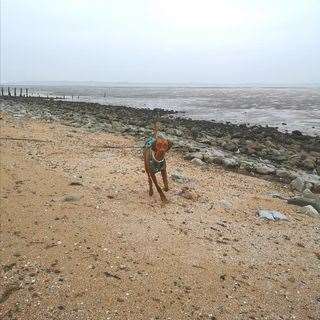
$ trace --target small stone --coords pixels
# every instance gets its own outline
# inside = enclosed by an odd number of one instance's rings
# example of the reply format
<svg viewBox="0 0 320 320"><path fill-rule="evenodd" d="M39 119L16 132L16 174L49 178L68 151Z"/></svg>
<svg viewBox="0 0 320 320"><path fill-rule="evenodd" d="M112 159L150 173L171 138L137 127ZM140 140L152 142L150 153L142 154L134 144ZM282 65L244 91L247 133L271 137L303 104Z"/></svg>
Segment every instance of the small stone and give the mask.
<svg viewBox="0 0 320 320"><path fill-rule="evenodd" d="M308 205L303 207L299 210L304 214L305 214L311 217L318 218L320 218L320 213L313 207L314 206Z"/></svg>
<svg viewBox="0 0 320 320"><path fill-rule="evenodd" d="M224 143L223 142L222 146L225 150L232 151L236 151L238 149L238 145L235 143L231 141L228 141Z"/></svg>
<svg viewBox="0 0 320 320"><path fill-rule="evenodd" d="M302 166L303 167L308 170L312 170L316 168L316 159L315 159L312 157L307 157L307 158L303 160L301 164Z"/></svg>
<svg viewBox="0 0 320 320"><path fill-rule="evenodd" d="M260 218L273 221L282 220L288 220L286 216L279 212L274 210L259 210L258 214Z"/></svg>
<svg viewBox="0 0 320 320"><path fill-rule="evenodd" d="M239 161L237 159L231 158L224 158L222 161L223 165L228 168L234 168L239 166Z"/></svg>
<svg viewBox="0 0 320 320"><path fill-rule="evenodd" d="M303 196L308 197L312 197L313 195L313 193L309 190L311 189L307 188L303 191Z"/></svg>
<svg viewBox="0 0 320 320"><path fill-rule="evenodd" d="M191 160L191 164L192 163L195 165L199 166L203 166L205 163L203 161L198 158L194 158Z"/></svg>
<svg viewBox="0 0 320 320"><path fill-rule="evenodd" d="M297 130L293 130L292 133L292 135L301 136L303 135L301 131Z"/></svg>
<svg viewBox="0 0 320 320"><path fill-rule="evenodd" d="M209 150L203 154L203 160L207 163L212 163L221 164L223 159L225 158L225 154L223 151L216 149L211 149Z"/></svg>
<svg viewBox="0 0 320 320"><path fill-rule="evenodd" d="M73 202L78 201L82 198L78 195L65 195L63 198L63 202Z"/></svg>
<svg viewBox="0 0 320 320"><path fill-rule="evenodd" d="M314 208L319 212L320 212L320 196L316 194L314 194L310 191L304 191L303 195L290 198L286 201L290 204L292 204L297 205L302 207L310 205Z"/></svg>
<svg viewBox="0 0 320 320"><path fill-rule="evenodd" d="M306 188L305 184L305 180L302 177L298 177L294 179L290 184L291 188L300 192L304 192L302 191Z"/></svg>
<svg viewBox="0 0 320 320"><path fill-rule="evenodd" d="M276 170L276 176L278 176L278 177L283 179L287 181L290 181L296 178L296 173L292 171L282 168Z"/></svg>
<svg viewBox="0 0 320 320"><path fill-rule="evenodd" d="M187 177L186 177L179 172L177 171L176 171L172 173L171 178L174 181L180 183L186 183L191 181L191 179Z"/></svg>
<svg viewBox="0 0 320 320"><path fill-rule="evenodd" d="M258 173L267 175L269 174L273 174L275 171L275 167L269 165L261 164L257 164L255 167L255 171Z"/></svg>
<svg viewBox="0 0 320 320"><path fill-rule="evenodd" d="M189 153L184 156L184 159L189 160L196 159L194 158L202 160L203 158L203 154L200 152L192 152L194 153Z"/></svg>
<svg viewBox="0 0 320 320"><path fill-rule="evenodd" d="M73 181L69 184L72 186L83 186L83 184L79 181Z"/></svg>

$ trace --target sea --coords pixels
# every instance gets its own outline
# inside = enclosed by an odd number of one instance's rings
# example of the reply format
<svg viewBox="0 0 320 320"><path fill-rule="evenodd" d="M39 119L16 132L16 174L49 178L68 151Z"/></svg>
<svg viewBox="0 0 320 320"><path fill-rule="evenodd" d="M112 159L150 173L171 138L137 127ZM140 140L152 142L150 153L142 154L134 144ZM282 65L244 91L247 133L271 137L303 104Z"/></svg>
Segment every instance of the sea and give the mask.
<svg viewBox="0 0 320 320"><path fill-rule="evenodd" d="M289 131L298 130L306 134L320 136L320 87L217 87L205 86L127 85L52 85L31 87L29 91L36 95L56 97L66 100L93 102L108 105L122 105L140 108L160 108L178 111L180 116L201 120L212 120L220 122L243 123L250 125L276 126L280 131Z"/></svg>

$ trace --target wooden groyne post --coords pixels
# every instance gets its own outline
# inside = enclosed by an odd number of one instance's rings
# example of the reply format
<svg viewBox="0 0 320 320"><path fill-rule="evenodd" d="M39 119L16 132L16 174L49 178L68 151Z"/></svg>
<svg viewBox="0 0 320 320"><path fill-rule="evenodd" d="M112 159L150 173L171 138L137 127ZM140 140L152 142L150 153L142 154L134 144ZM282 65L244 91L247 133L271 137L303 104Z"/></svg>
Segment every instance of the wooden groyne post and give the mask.
<svg viewBox="0 0 320 320"><path fill-rule="evenodd" d="M19 96L22 97L23 96L22 89L23 88L20 88L20 92Z"/></svg>
<svg viewBox="0 0 320 320"><path fill-rule="evenodd" d="M12 96L11 95L10 87L7 88L8 94L8 96Z"/></svg>
<svg viewBox="0 0 320 320"><path fill-rule="evenodd" d="M28 97L29 97L29 89L27 87L25 90L25 96Z"/></svg>
<svg viewBox="0 0 320 320"><path fill-rule="evenodd" d="M2 86L1 89L1 96L4 96L4 90Z"/></svg>

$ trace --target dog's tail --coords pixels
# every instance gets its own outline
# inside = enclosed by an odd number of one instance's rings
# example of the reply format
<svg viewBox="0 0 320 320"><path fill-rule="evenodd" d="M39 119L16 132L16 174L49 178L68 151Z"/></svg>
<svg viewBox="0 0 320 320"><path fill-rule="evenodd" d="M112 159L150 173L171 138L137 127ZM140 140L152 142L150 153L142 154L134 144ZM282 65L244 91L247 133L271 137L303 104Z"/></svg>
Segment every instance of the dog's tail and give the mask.
<svg viewBox="0 0 320 320"><path fill-rule="evenodd" d="M154 126L153 130L154 128L154 138L157 139L159 126L159 121L155 121Z"/></svg>

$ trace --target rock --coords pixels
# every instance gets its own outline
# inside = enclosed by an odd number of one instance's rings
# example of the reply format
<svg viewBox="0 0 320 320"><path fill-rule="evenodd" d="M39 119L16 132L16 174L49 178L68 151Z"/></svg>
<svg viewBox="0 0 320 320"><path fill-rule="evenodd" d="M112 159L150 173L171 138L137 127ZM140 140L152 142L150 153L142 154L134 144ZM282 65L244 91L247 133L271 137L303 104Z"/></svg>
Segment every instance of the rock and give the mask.
<svg viewBox="0 0 320 320"><path fill-rule="evenodd" d="M301 166L306 169L308 170L312 170L316 168L316 159L312 157L307 157L307 158L301 161Z"/></svg>
<svg viewBox="0 0 320 320"><path fill-rule="evenodd" d="M244 170L249 171L249 172L254 170L255 166L255 162L252 161L242 160L240 164L240 170Z"/></svg>
<svg viewBox="0 0 320 320"><path fill-rule="evenodd" d="M223 165L228 168L234 168L239 166L239 163L238 159L232 158L224 158L222 161Z"/></svg>
<svg viewBox="0 0 320 320"><path fill-rule="evenodd" d="M192 153L187 153L184 157L184 159L189 160L195 159L199 159L202 160L203 158L203 154L200 152L194 152Z"/></svg>
<svg viewBox="0 0 320 320"><path fill-rule="evenodd" d="M191 160L191 164L192 163L198 166L203 166L205 163L203 161L198 158L194 158Z"/></svg>
<svg viewBox="0 0 320 320"><path fill-rule="evenodd" d="M293 171L282 168L276 170L276 176L278 176L278 177L283 179L287 181L290 181L296 178L297 176L298 175L294 172Z"/></svg>
<svg viewBox="0 0 320 320"><path fill-rule="evenodd" d="M302 192L306 189L309 189L316 192L320 191L320 176L316 174L307 174L303 172L299 172L300 175L291 182L291 187L295 190Z"/></svg>
<svg viewBox="0 0 320 320"><path fill-rule="evenodd" d="M231 141L228 141L224 143L223 142L222 146L225 150L232 151L236 151L238 149L238 145L235 143Z"/></svg>
<svg viewBox="0 0 320 320"><path fill-rule="evenodd" d="M256 165L255 168L254 168L257 173L268 175L269 174L273 174L275 171L275 167L273 166L260 163Z"/></svg>
<svg viewBox="0 0 320 320"><path fill-rule="evenodd" d="M75 180L71 182L70 185L73 186L83 186L83 184L79 181Z"/></svg>
<svg viewBox="0 0 320 320"><path fill-rule="evenodd" d="M211 150L207 150L207 152L203 154L203 160L208 163L212 163L221 164L223 159L225 158L225 154L223 151L216 149L209 149Z"/></svg>
<svg viewBox="0 0 320 320"><path fill-rule="evenodd" d="M64 202L72 202L79 201L81 198L81 196L77 195L65 195L62 200Z"/></svg>
<svg viewBox="0 0 320 320"><path fill-rule="evenodd" d="M104 131L109 132L114 132L112 125L109 123L105 123L104 126Z"/></svg>
<svg viewBox="0 0 320 320"><path fill-rule="evenodd" d="M111 123L112 127L112 129L118 132L122 132L124 130L123 126L120 122L116 121L112 121Z"/></svg>
<svg viewBox="0 0 320 320"><path fill-rule="evenodd" d="M178 129L173 128L171 129L166 130L167 133L173 135L180 137L183 135L182 131Z"/></svg>
<svg viewBox="0 0 320 320"><path fill-rule="evenodd" d="M297 136L301 136L304 134L300 133L302 132L298 130L294 130L293 129L292 134Z"/></svg>
<svg viewBox="0 0 320 320"><path fill-rule="evenodd" d="M171 176L172 180L179 183L187 183L191 181L192 179L189 178L184 176L179 172L178 171L174 171Z"/></svg>
<svg viewBox="0 0 320 320"><path fill-rule="evenodd" d="M302 207L301 210L302 213L312 217L319 218L320 218L320 214L313 206L309 205Z"/></svg>
<svg viewBox="0 0 320 320"><path fill-rule="evenodd" d="M305 190L308 189L309 190L314 189L313 186L314 185L310 182L306 182L305 186Z"/></svg>
<svg viewBox="0 0 320 320"><path fill-rule="evenodd" d="M304 190L302 194L303 196L308 197L310 198L311 196L311 198L315 196L314 195L311 191L311 190L307 188L307 189Z"/></svg>
<svg viewBox="0 0 320 320"><path fill-rule="evenodd" d="M302 177L298 176L300 177L295 178L290 184L291 188L294 190L296 190L300 192L304 192L302 191L306 188L305 181Z"/></svg>
<svg viewBox="0 0 320 320"><path fill-rule="evenodd" d="M277 211L271 210L259 210L258 213L259 217L263 219L274 221L281 220L288 220L286 216L281 213Z"/></svg>
<svg viewBox="0 0 320 320"><path fill-rule="evenodd" d="M315 192L320 192L320 176L317 174L310 174L306 176L306 182L312 184L312 187L310 188L309 189Z"/></svg>
<svg viewBox="0 0 320 320"><path fill-rule="evenodd" d="M308 191L310 192L305 192L300 196L293 197L287 200L288 203L300 206L306 206L310 205L314 208L319 212L320 212L320 196L312 193L312 192Z"/></svg>

